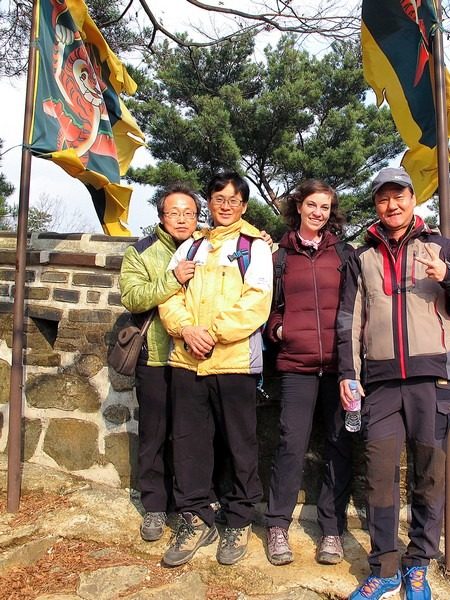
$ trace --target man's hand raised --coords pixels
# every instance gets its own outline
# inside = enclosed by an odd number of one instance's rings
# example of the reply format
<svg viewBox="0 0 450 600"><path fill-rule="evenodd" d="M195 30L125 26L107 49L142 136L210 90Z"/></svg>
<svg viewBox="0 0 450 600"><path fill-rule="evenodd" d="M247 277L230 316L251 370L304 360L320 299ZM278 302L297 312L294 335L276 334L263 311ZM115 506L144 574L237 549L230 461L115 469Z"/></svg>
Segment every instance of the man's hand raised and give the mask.
<svg viewBox="0 0 450 600"><path fill-rule="evenodd" d="M425 272L429 278L434 280L438 282L442 282L446 276L447 268L446 264L432 248L425 246L425 248L429 256L429 259L419 258L421 257L415 256L416 260L427 267Z"/></svg>

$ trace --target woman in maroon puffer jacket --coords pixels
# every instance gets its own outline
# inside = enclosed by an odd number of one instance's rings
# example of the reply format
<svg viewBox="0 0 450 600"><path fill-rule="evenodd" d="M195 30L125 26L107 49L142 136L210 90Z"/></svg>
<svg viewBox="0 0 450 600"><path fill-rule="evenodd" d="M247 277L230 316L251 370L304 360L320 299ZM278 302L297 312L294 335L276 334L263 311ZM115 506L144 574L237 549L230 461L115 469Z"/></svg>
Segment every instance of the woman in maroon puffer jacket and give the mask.
<svg viewBox="0 0 450 600"><path fill-rule="evenodd" d="M285 216L289 229L280 242L280 249L274 255L274 265L279 259L278 253L283 253L282 300L272 311L265 331L270 340L279 344L276 368L282 373L282 387L279 443L272 467L267 516L268 559L275 565L287 564L294 559L288 540L288 530L302 480L304 459L309 443L315 406L319 401L323 413L326 432L325 475L317 507L319 524L323 534L318 547L317 560L325 564L336 564L343 559L342 537L346 523L346 508L349 498L352 473L351 464L351 435L344 428L343 412L340 404L337 371L336 319L340 295L342 264L353 249L335 236L341 232L343 218L339 213L336 191L327 184L318 180L309 180L299 185L287 201Z"/></svg>

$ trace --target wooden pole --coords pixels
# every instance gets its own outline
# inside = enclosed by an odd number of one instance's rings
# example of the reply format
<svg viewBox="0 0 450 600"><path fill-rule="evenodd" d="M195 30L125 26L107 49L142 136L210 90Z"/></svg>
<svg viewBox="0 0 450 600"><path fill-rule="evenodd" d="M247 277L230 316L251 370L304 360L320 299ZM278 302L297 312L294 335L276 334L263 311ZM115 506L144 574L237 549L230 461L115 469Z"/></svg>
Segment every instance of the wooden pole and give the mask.
<svg viewBox="0 0 450 600"><path fill-rule="evenodd" d="M446 89L446 72L444 58L442 32L439 27L435 34L433 44L433 50L435 77L435 90L437 125L438 178L439 184L439 199L440 229L442 234L447 237L450 237L450 195L449 172L448 131ZM442 20L442 12L440 0L436 2L437 9L438 23L441 24Z"/></svg>
<svg viewBox="0 0 450 600"><path fill-rule="evenodd" d="M35 47L36 31L37 1L33 5L29 53L23 136L17 234L15 290L14 299L13 320L12 357L10 381L9 411L8 452L7 503L7 512L15 512L19 509L21 483L22 419L24 315L26 256L31 160L31 153L28 147L32 121L34 88L36 65L36 51Z"/></svg>
<svg viewBox="0 0 450 600"><path fill-rule="evenodd" d="M445 69L442 33L440 26L442 22L442 13L441 0L436 0L438 26L433 41L433 50L435 81L435 90L437 133L439 212L440 231L445 237L450 237L450 196L449 173L448 130L447 114ZM447 439L447 453L445 480L445 573L450 574L450 434Z"/></svg>

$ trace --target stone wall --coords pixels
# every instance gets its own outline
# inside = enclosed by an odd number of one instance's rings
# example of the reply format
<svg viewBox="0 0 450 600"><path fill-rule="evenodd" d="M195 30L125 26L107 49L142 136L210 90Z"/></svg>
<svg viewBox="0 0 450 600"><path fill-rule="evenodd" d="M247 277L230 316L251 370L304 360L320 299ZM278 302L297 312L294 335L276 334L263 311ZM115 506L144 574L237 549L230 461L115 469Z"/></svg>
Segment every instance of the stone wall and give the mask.
<svg viewBox="0 0 450 600"><path fill-rule="evenodd" d="M24 361L25 397L23 415L23 460L49 466L114 486L134 487L136 474L137 423L138 411L132 378L119 375L106 365L107 352L119 329L130 317L121 306L118 285L118 277L124 249L136 238L115 238L101 235L44 233L32 235L29 240L27 258L24 344L25 348ZM15 236L8 233L1 233L0 241L0 453L7 450L9 384L15 268ZM264 385L270 396L270 401L263 400L258 407L258 420L260 451L260 474L266 491L271 463L278 437L279 395L279 380L268 364ZM323 429L318 414L305 466L304 489L298 498L309 504L316 503L322 472ZM354 497L357 504L362 504L364 494L362 454L360 445L356 443ZM406 459L402 463L402 472L406 470ZM405 483L402 500L406 500Z"/></svg>
<svg viewBox="0 0 450 600"><path fill-rule="evenodd" d="M134 485L137 435L137 407L133 387L133 378L121 376L108 367L106 360L108 347L115 338L118 329L128 318L121 305L118 287L118 276L124 250L135 238L113 238L101 235L67 234L32 234L28 241L25 297L24 358L25 399L23 413L23 460L50 466L115 486L129 487ZM0 241L0 451L7 451L9 380L10 374L15 267L15 235L2 232Z"/></svg>

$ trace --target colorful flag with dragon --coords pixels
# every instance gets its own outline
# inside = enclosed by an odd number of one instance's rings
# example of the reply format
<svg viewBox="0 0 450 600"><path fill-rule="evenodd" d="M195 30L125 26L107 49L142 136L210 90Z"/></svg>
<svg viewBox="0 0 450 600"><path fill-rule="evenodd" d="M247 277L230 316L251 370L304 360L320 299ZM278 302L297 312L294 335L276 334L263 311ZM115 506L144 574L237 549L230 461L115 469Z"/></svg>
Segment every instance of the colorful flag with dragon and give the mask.
<svg viewBox="0 0 450 600"><path fill-rule="evenodd" d="M119 96L120 93L133 94L136 90L136 85L121 62L111 50L88 13L87 8L82 0L38 0L37 55L37 70L33 107L33 122L29 141L31 150L34 155L50 159L86 185L92 197L96 211L105 233L118 236L131 235L126 226L132 188L120 184L120 177L126 173L136 149L144 143L144 136Z"/></svg>
<svg viewBox="0 0 450 600"><path fill-rule="evenodd" d="M438 25L434 0L362 0L362 42L364 75L366 80L376 93L378 106L385 100L389 103L393 119L400 134L408 148L401 162L412 178L418 202L426 201L434 194L438 186L437 159L437 137L436 116L434 100L434 82L433 63L431 55L431 38L435 29ZM446 70L446 86L450 89L450 78ZM447 112L449 112L449 95L447 91Z"/></svg>

